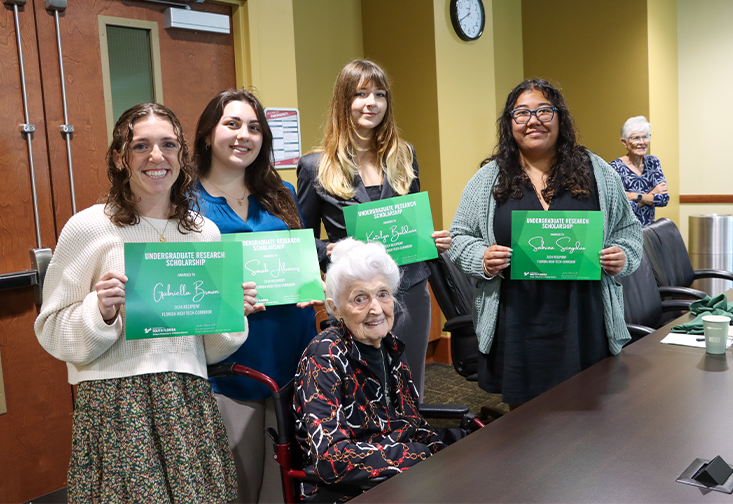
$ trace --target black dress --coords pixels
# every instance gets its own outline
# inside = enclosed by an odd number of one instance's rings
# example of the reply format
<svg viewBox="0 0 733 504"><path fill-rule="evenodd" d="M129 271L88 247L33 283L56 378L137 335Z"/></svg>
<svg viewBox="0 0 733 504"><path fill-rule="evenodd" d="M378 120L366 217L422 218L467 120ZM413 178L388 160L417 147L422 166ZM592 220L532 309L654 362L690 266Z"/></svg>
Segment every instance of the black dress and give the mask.
<svg viewBox="0 0 733 504"><path fill-rule="evenodd" d="M601 285L601 281L527 280L510 280L511 264L502 274L496 332L488 355L480 354L478 374L479 387L490 393L502 393L504 403L517 404L526 402L610 355L606 336ZM522 198L518 200L511 199L497 204L493 224L497 244L511 247L511 215L513 210L544 210L533 189L524 188ZM586 198L575 198L563 191L555 195L547 211L568 210L592 211L600 209L596 182L591 168L591 195Z"/></svg>

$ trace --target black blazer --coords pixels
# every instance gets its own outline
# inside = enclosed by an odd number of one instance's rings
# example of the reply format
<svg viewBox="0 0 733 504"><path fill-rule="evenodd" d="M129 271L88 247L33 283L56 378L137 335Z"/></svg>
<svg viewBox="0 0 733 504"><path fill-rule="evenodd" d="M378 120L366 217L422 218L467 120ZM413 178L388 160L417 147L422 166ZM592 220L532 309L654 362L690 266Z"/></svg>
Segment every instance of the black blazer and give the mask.
<svg viewBox="0 0 733 504"><path fill-rule="evenodd" d="M336 242L347 236L343 211L343 207L372 201L367 193L361 177L357 174L355 181L356 192L353 198L345 200L326 192L317 183L317 172L321 153L310 153L300 158L297 168L297 193L299 202L304 218L305 228L311 228L314 232L320 265L325 272L329 261L326 252L326 248L329 242ZM423 263L414 263L400 267L402 274L401 289L406 290L421 281L426 279L430 274L428 267ZM419 192L420 188L418 163L413 150L413 169L416 176L409 189L410 194ZM398 195L385 179L380 199L392 198ZM320 240L321 228L322 220L328 236L328 242Z"/></svg>

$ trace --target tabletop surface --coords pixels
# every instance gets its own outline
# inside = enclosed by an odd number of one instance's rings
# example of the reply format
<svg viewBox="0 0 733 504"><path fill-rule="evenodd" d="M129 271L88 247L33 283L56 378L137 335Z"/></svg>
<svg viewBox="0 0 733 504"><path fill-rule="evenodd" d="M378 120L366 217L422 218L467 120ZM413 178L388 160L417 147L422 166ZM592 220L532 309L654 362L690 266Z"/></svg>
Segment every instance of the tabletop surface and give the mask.
<svg viewBox="0 0 733 504"><path fill-rule="evenodd" d="M697 458L710 459L718 455L733 465L733 373L728 369L733 361L730 349L723 355L707 355L704 349L662 344L660 340L668 333L672 323L622 350L621 354L604 360L408 470L392 478L353 500L355 504L370 502L421 502L586 503L645 502L650 503L733 502L733 496L675 482L676 478Z"/></svg>

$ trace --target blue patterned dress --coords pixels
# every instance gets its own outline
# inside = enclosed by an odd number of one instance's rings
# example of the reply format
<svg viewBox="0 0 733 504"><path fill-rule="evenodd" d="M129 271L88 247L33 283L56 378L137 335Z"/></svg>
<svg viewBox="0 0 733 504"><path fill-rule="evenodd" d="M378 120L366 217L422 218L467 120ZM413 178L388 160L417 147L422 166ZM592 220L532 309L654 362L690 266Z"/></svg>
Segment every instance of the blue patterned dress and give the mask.
<svg viewBox="0 0 733 504"><path fill-rule="evenodd" d="M661 168L659 159L651 155L644 155L644 169L640 177L635 173L619 158L609 163L617 172L621 177L625 192L635 192L645 194L649 193L655 186L661 183L667 183ZM635 201L630 201L632 210L643 226L649 225L655 221L655 207L663 207L667 205L669 200L669 194L655 194L654 199L653 206L645 205L640 205Z"/></svg>

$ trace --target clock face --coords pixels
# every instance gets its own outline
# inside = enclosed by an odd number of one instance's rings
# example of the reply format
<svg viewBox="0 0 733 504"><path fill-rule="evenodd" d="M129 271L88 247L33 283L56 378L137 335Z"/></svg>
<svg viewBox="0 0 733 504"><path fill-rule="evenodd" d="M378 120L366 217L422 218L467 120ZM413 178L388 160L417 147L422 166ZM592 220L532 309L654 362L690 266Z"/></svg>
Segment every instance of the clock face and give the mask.
<svg viewBox="0 0 733 504"><path fill-rule="evenodd" d="M484 6L481 0L452 0L450 7L451 17L452 23L459 37L464 40L474 40L479 38L483 32L485 20Z"/></svg>

